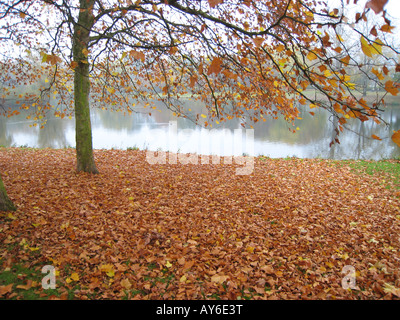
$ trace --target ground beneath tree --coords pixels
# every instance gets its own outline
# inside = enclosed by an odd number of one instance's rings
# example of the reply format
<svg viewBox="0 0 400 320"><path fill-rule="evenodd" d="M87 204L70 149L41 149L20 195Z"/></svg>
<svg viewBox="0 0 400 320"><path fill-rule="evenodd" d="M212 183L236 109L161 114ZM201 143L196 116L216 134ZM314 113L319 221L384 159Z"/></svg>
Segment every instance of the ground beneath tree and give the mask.
<svg viewBox="0 0 400 320"><path fill-rule="evenodd" d="M146 160L146 151L95 150L95 158L100 174L96 175L75 172L75 150L1 148L0 153L0 170L10 198L19 207L15 213L0 212L0 298L25 299L28 292L35 298L88 299L367 299L398 299L400 295L400 202L398 189L386 186L391 177L362 174L351 169L347 162L316 159L282 159L256 158L253 174L240 176L235 174L236 165L218 164L197 165L179 164L150 165ZM56 289L43 289L41 268L46 264L56 267Z"/></svg>

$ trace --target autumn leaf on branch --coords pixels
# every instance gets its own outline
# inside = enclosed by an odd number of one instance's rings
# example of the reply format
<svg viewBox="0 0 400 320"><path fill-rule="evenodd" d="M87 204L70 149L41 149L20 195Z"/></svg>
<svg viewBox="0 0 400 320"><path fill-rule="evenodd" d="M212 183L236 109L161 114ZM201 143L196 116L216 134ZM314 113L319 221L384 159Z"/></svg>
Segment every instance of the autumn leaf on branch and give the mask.
<svg viewBox="0 0 400 320"><path fill-rule="evenodd" d="M377 14L381 13L383 10L385 5L387 4L388 0L369 0L366 4L365 6L366 8L370 8Z"/></svg>
<svg viewBox="0 0 400 320"><path fill-rule="evenodd" d="M392 136L391 138L393 142L397 144L400 148L400 130L396 131L395 131Z"/></svg>
<svg viewBox="0 0 400 320"><path fill-rule="evenodd" d="M253 39L253 41L256 46L256 47L260 47L264 41L265 39L262 37L257 37Z"/></svg>
<svg viewBox="0 0 400 320"><path fill-rule="evenodd" d="M392 82L394 81L388 80L385 84L385 90L395 96L397 95L399 91L399 87Z"/></svg>
<svg viewBox="0 0 400 320"><path fill-rule="evenodd" d="M373 134L370 136L374 139L378 140L382 140L380 137L374 134Z"/></svg>
<svg viewBox="0 0 400 320"><path fill-rule="evenodd" d="M208 75L215 74L219 74L222 69L222 58L218 57L215 57L212 61L208 69L207 73Z"/></svg>
<svg viewBox="0 0 400 320"><path fill-rule="evenodd" d="M145 56L143 52L134 50L130 50L132 51L129 51L129 55L138 60L141 60L143 63L145 60Z"/></svg>
<svg viewBox="0 0 400 320"><path fill-rule="evenodd" d="M366 56L371 57L373 57L373 55L382 54L382 44L383 44L381 40L377 39L372 43L369 43L363 35L361 38L361 46L362 50Z"/></svg>
<svg viewBox="0 0 400 320"><path fill-rule="evenodd" d="M208 2L211 8L213 8L220 4L224 2L224 0L208 0Z"/></svg>
<svg viewBox="0 0 400 320"><path fill-rule="evenodd" d="M54 65L61 62L62 60L61 58L54 54L46 54L45 52L41 52L42 60L42 62L52 64L50 65Z"/></svg>

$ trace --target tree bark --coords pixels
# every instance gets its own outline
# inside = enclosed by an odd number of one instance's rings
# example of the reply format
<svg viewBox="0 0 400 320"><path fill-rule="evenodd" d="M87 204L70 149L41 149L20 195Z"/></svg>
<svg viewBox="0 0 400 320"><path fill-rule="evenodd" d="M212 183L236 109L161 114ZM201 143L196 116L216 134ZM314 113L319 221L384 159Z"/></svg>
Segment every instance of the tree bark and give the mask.
<svg viewBox="0 0 400 320"><path fill-rule="evenodd" d="M89 97L90 90L89 67L88 56L89 38L89 34L94 22L94 19L92 11L94 0L80 0L80 12L78 17L78 21L74 28L73 45L73 58L76 65L74 72L74 93L75 115L76 152L77 154L77 171L82 171L90 173L98 173L94 160L93 152Z"/></svg>
<svg viewBox="0 0 400 320"><path fill-rule="evenodd" d="M5 187L0 176L0 211L14 211L17 209L9 198L6 191Z"/></svg>

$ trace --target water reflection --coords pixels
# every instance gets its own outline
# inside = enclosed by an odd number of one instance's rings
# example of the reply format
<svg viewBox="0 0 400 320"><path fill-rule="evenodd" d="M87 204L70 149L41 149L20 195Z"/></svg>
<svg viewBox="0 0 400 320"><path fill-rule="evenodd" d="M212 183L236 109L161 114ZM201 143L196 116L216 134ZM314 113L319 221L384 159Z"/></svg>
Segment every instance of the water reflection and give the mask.
<svg viewBox="0 0 400 320"><path fill-rule="evenodd" d="M255 124L254 129L254 148L247 149L245 140L238 138L238 129L241 129L241 138L245 137L245 131L238 120L234 120L209 130L197 127L189 120L175 117L161 106L158 110L152 110L152 116L148 115L148 110L139 108L139 113L126 114L119 112L95 109L92 113L93 145L95 149L120 149L135 148L151 150L176 151L184 153L213 154L222 156L237 155L238 151L252 155L263 155L275 158L280 157L294 156L302 158L313 158L317 157L339 159L378 159L400 157L400 149L390 139L393 130L400 130L400 105L390 105L383 117L389 126L379 125L371 121L364 123L357 121L350 121L347 127L351 130L344 131L340 136L340 143L328 148L334 134L333 125L328 113L323 110L317 110L313 117L306 109L301 114L302 119L296 121L294 128L299 128L295 134L288 130L289 125L282 119L275 120L271 119ZM26 115L21 114L10 118L0 118L0 145L7 146L17 146L62 148L75 146L74 119L49 117L46 126L42 129L32 127L33 121L26 120ZM382 142L371 138L371 133L381 137ZM175 120L177 129L175 133L170 130ZM192 108L198 110L205 107L194 104ZM239 149L234 146L239 143L244 144Z"/></svg>

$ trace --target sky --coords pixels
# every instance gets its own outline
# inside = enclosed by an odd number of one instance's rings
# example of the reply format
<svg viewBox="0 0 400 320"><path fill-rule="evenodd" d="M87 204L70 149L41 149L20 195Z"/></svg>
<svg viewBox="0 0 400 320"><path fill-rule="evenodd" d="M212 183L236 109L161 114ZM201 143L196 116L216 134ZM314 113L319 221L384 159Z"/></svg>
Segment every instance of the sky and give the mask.
<svg viewBox="0 0 400 320"><path fill-rule="evenodd" d="M395 33L400 37L400 0L389 0L385 8L387 12L390 16L394 18L392 21L392 25L397 27L395 31L393 32Z"/></svg>
<svg viewBox="0 0 400 320"><path fill-rule="evenodd" d="M391 36L397 47L400 42L400 0L388 0L384 8L386 12L386 16L391 22L391 26L397 27L391 32L393 33ZM354 19L356 12L362 13L364 11L366 3L370 0L327 0L329 8L341 8L342 3L345 3L346 16ZM379 25L383 25L382 12L376 16L376 20L374 19ZM346 5L347 1L351 2L350 4ZM371 9L371 15L373 15L373 11ZM354 4L355 1L358 4Z"/></svg>
<svg viewBox="0 0 400 320"><path fill-rule="evenodd" d="M396 33L400 35L400 0L389 0L385 7L386 10L389 15L394 18L392 22L393 25L397 26L397 28Z"/></svg>
<svg viewBox="0 0 400 320"><path fill-rule="evenodd" d="M400 19L400 0L389 0L385 8L390 15L398 19Z"/></svg>
<svg viewBox="0 0 400 320"><path fill-rule="evenodd" d="M400 29L400 0L388 0L388 1L384 8L391 17L394 18L392 22L393 22L393 25L397 25ZM359 12L361 11L365 8L365 4L369 1L367 0L360 0L362 1L357 1L357 5L355 6ZM340 0L328 0L329 3L340 3Z"/></svg>

